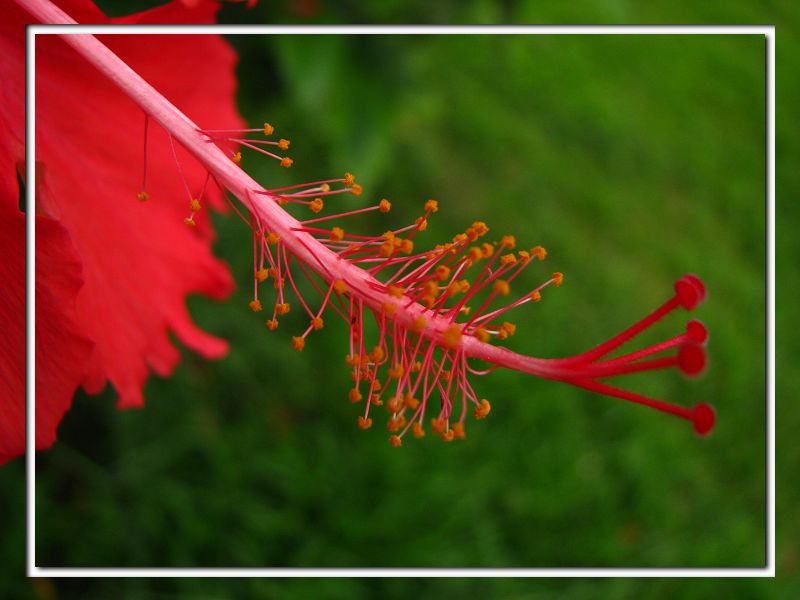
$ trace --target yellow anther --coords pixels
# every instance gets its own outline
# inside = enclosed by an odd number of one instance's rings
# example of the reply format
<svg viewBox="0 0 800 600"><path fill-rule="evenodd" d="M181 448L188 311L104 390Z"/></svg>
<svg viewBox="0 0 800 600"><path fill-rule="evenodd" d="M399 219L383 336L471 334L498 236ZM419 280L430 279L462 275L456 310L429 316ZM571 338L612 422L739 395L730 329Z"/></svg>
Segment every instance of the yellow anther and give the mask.
<svg viewBox="0 0 800 600"><path fill-rule="evenodd" d="M320 317L314 317L311 321L311 326L313 330L319 330L323 328L324 326L324 322L322 318Z"/></svg>
<svg viewBox="0 0 800 600"><path fill-rule="evenodd" d="M537 246L532 248L530 252L535 257L540 260L544 260L547 255L547 252L545 248L541 246Z"/></svg>
<svg viewBox="0 0 800 600"><path fill-rule="evenodd" d="M449 382L451 378L451 371L449 370L443 370L441 373L441 379L445 382Z"/></svg>
<svg viewBox="0 0 800 600"><path fill-rule="evenodd" d="M552 278L554 286L558 286L562 285L563 281L563 274L560 272L554 272Z"/></svg>
<svg viewBox="0 0 800 600"><path fill-rule="evenodd" d="M281 159L280 164L281 167L287 168L291 167L293 163L292 159L288 157L285 157Z"/></svg>
<svg viewBox="0 0 800 600"><path fill-rule="evenodd" d="M333 285L334 291L338 294L344 294L348 291L348 287L345 281L340 279L335 281Z"/></svg>
<svg viewBox="0 0 800 600"><path fill-rule="evenodd" d="M372 421L373 422L371 418L366 418L362 416L358 416L358 427L363 430L369 429L372 425Z"/></svg>
<svg viewBox="0 0 800 600"><path fill-rule="evenodd" d="M470 305L466 305L459 309L460 313L466 316L469 315L472 309Z"/></svg>
<svg viewBox="0 0 800 600"><path fill-rule="evenodd" d="M262 306L259 300L255 299L249 303L249 307L251 308L253 312L259 312L262 310Z"/></svg>
<svg viewBox="0 0 800 600"><path fill-rule="evenodd" d="M391 241L392 245L396 248L398 248L398 249L402 247L404 241L403 238L399 237L393 237Z"/></svg>
<svg viewBox="0 0 800 600"><path fill-rule="evenodd" d="M457 281L452 283L448 286L446 290L448 296L452 296L460 292L461 291L461 287L460 283Z"/></svg>
<svg viewBox="0 0 800 600"><path fill-rule="evenodd" d="M348 187L352 186L355 182L355 178L353 174L346 172L344 175L343 180L343 184Z"/></svg>
<svg viewBox="0 0 800 600"><path fill-rule="evenodd" d="M484 258L488 258L492 256L494 252L494 247L490 244L486 242L484 242L481 246Z"/></svg>
<svg viewBox="0 0 800 600"><path fill-rule="evenodd" d="M480 237L488 233L489 229L485 222L481 221L477 221L472 224L472 226L468 229L468 233Z"/></svg>
<svg viewBox="0 0 800 600"><path fill-rule="evenodd" d="M265 323L266 327L271 331L277 330L278 326L278 321L274 319L270 319L272 320L267 320Z"/></svg>
<svg viewBox="0 0 800 600"><path fill-rule="evenodd" d="M425 211L433 213L434 212L438 212L438 203L436 200L430 199L425 203L424 207Z"/></svg>
<svg viewBox="0 0 800 600"><path fill-rule="evenodd" d="M384 313L388 316L392 316L396 313L397 307L396 303L388 302L383 302L382 305L382 309Z"/></svg>
<svg viewBox="0 0 800 600"><path fill-rule="evenodd" d="M503 280L496 280L493 285L493 291L498 294L503 295L508 295L510 291L510 287L507 281Z"/></svg>
<svg viewBox="0 0 800 600"><path fill-rule="evenodd" d="M350 388L348 395L349 399L352 403L356 403L362 400L362 395L357 388L352 388L351 390Z"/></svg>
<svg viewBox="0 0 800 600"><path fill-rule="evenodd" d="M370 404L379 407L383 405L383 402L377 394L372 394L370 398Z"/></svg>
<svg viewBox="0 0 800 600"><path fill-rule="evenodd" d="M195 227L196 225L196 223L192 217L188 217L184 219L184 223L189 226L191 227Z"/></svg>
<svg viewBox="0 0 800 600"><path fill-rule="evenodd" d="M451 442L455 439L455 434L453 428L449 429L441 435L441 439L446 442Z"/></svg>
<svg viewBox="0 0 800 600"><path fill-rule="evenodd" d="M416 227L420 231L425 231L428 225L427 220L423 217L418 217L415 222Z"/></svg>
<svg viewBox="0 0 800 600"><path fill-rule="evenodd" d="M389 368L388 373L389 377L392 378L399 379L404 373L404 367L400 364L396 364Z"/></svg>
<svg viewBox="0 0 800 600"><path fill-rule="evenodd" d="M292 338L292 345L294 349L298 352L303 350L305 344L305 340L303 337L295 336L293 337Z"/></svg>
<svg viewBox="0 0 800 600"><path fill-rule="evenodd" d="M372 353L370 353L369 357L371 361L376 363L382 361L385 356L385 353L382 347L378 345L374 347Z"/></svg>
<svg viewBox="0 0 800 600"><path fill-rule="evenodd" d="M388 257L392 255L394 251L394 245L391 241L387 241L382 243L380 247L378 252L380 256Z"/></svg>
<svg viewBox="0 0 800 600"><path fill-rule="evenodd" d="M439 418L437 419L431 419L431 427L433 432L440 435L444 433L447 429L447 421L443 418Z"/></svg>
<svg viewBox="0 0 800 600"><path fill-rule="evenodd" d="M397 435L393 435L389 437L390 444L394 447L399 447L402 445L402 441L400 437Z"/></svg>
<svg viewBox="0 0 800 600"><path fill-rule="evenodd" d="M273 280L273 285L275 289L280 289L284 287L284 278L282 277L275 277Z"/></svg>
<svg viewBox="0 0 800 600"><path fill-rule="evenodd" d="M404 291L402 287L394 285L390 285L387 289L387 293L391 296L397 298L402 298L404 294Z"/></svg>
<svg viewBox="0 0 800 600"><path fill-rule="evenodd" d="M421 423L417 421L412 426L412 432L414 436L414 437L419 438L424 437L425 433L423 427Z"/></svg>
<svg viewBox="0 0 800 600"><path fill-rule="evenodd" d="M417 316L412 322L411 326L411 330L416 333L420 333L424 330L426 325L426 319L422 316Z"/></svg>
<svg viewBox="0 0 800 600"><path fill-rule="evenodd" d="M529 262L531 260L531 256L530 253L524 250L519 250L518 253L519 260L524 264Z"/></svg>
<svg viewBox="0 0 800 600"><path fill-rule="evenodd" d="M404 403L403 398L398 396L393 396L387 401L386 405L389 412L396 413L400 411L403 407Z"/></svg>
<svg viewBox="0 0 800 600"><path fill-rule="evenodd" d="M363 190L362 186L360 184L356 184L354 183L351 187L351 192L352 194L357 196L362 194Z"/></svg>
<svg viewBox="0 0 800 600"><path fill-rule="evenodd" d="M258 282L262 282L269 278L269 270L265 268L260 268L262 269L257 270L255 274L255 276Z"/></svg>
<svg viewBox="0 0 800 600"><path fill-rule="evenodd" d="M435 270L435 275L439 281L443 281L450 277L450 268L443 265L439 265Z"/></svg>
<svg viewBox="0 0 800 600"><path fill-rule="evenodd" d="M541 300L542 299L542 295L539 291L535 291L531 293L530 297L532 301L537 302Z"/></svg>
<svg viewBox="0 0 800 600"><path fill-rule="evenodd" d="M274 132L274 127L270 124L265 122L263 125L263 131L264 135L269 136Z"/></svg>
<svg viewBox="0 0 800 600"><path fill-rule="evenodd" d="M501 246L511 249L515 248L516 244L515 236L511 235L505 235L507 236L502 236L500 242Z"/></svg>
<svg viewBox="0 0 800 600"><path fill-rule="evenodd" d="M331 241L342 241L344 237L344 230L337 226L335 226L331 229L329 237Z"/></svg>
<svg viewBox="0 0 800 600"><path fill-rule="evenodd" d="M277 314L282 316L288 314L290 311L290 304L288 303L279 303L277 304L276 305L276 312Z"/></svg>
<svg viewBox="0 0 800 600"><path fill-rule="evenodd" d="M326 183L319 186L319 187L321 191L326 193L330 191L330 185Z"/></svg>
<svg viewBox="0 0 800 600"><path fill-rule="evenodd" d="M393 241L395 237L395 236L394 232L390 231L386 231L381 237L386 240L389 241Z"/></svg>
<svg viewBox="0 0 800 600"><path fill-rule="evenodd" d="M413 250L414 248L414 244L413 240L407 239L403 239L401 247L401 251L406 254L410 254Z"/></svg>
<svg viewBox="0 0 800 600"><path fill-rule="evenodd" d="M483 419L491 412L491 406L487 399L481 399L479 406L475 407L473 413L476 419Z"/></svg>
<svg viewBox="0 0 800 600"><path fill-rule="evenodd" d="M345 357L345 361L349 366L354 367L358 365L359 364L359 360L357 356L353 355L348 355Z"/></svg>
<svg viewBox="0 0 800 600"><path fill-rule="evenodd" d="M394 432L398 431L403 428L406 423L406 418L403 416L392 416L387 423L387 428L390 432Z"/></svg>
<svg viewBox="0 0 800 600"><path fill-rule="evenodd" d="M476 263L480 261L483 257L482 251L478 246L474 246L469 249L468 253L468 257L471 262Z"/></svg>
<svg viewBox="0 0 800 600"><path fill-rule="evenodd" d="M386 199L382 199L379 204L378 207L379 207L379 211L383 213L388 213L391 209L391 203L390 201Z"/></svg>
<svg viewBox="0 0 800 600"><path fill-rule="evenodd" d="M455 235L452 239L453 243L459 243L464 242L469 239L466 233L460 233Z"/></svg>
<svg viewBox="0 0 800 600"><path fill-rule="evenodd" d="M424 283L423 286L424 292L429 295L435 296L439 293L439 288L436 282L429 280Z"/></svg>
<svg viewBox="0 0 800 600"><path fill-rule="evenodd" d="M412 365L411 370L412 373L416 373L420 371L422 366L421 361L417 361Z"/></svg>
<svg viewBox="0 0 800 600"><path fill-rule="evenodd" d="M241 164L242 158L242 156L241 152L236 152L231 155L231 159L236 165Z"/></svg>
<svg viewBox="0 0 800 600"><path fill-rule="evenodd" d="M416 398L411 395L412 394L407 393L404 397L404 402L405 406L411 410L416 410L419 405L420 401Z"/></svg>
<svg viewBox="0 0 800 600"><path fill-rule="evenodd" d="M281 206L285 206L289 203L289 199L282 196L277 196L276 199L277 203Z"/></svg>
<svg viewBox="0 0 800 600"><path fill-rule="evenodd" d="M453 325L444 330L442 334L442 338L445 346L451 349L456 348L459 344L461 340L462 334L461 329L458 325Z"/></svg>
<svg viewBox="0 0 800 600"><path fill-rule="evenodd" d="M144 202L148 200L149 198L149 193L145 191L140 191L136 196L139 201Z"/></svg>
<svg viewBox="0 0 800 600"><path fill-rule="evenodd" d="M289 148L290 144L290 140L286 139L280 139L278 143L278 147L283 150L287 150Z"/></svg>
<svg viewBox="0 0 800 600"><path fill-rule="evenodd" d="M269 232L266 238L266 241L268 245L273 245L277 244L280 240L280 236L277 233L273 232Z"/></svg>
<svg viewBox="0 0 800 600"><path fill-rule="evenodd" d="M513 336L516 332L516 325L512 323L508 322L504 322L502 326L501 325L502 330L506 331L509 336Z"/></svg>
<svg viewBox="0 0 800 600"><path fill-rule="evenodd" d="M506 254L501 257L500 261L502 265L512 265L516 263L517 259L515 255L513 254Z"/></svg>
<svg viewBox="0 0 800 600"><path fill-rule="evenodd" d="M479 327L474 330L473 335L482 342L488 342L490 338L489 332L485 328Z"/></svg>
<svg viewBox="0 0 800 600"><path fill-rule="evenodd" d="M321 212L324 207L324 201L320 198L316 198L309 202L309 207L312 212L317 213Z"/></svg>
<svg viewBox="0 0 800 600"><path fill-rule="evenodd" d="M436 296L429 294L425 294L420 298L420 302L428 308L432 308L436 302Z"/></svg>
<svg viewBox="0 0 800 600"><path fill-rule="evenodd" d="M453 426L452 430L456 438L461 439L465 439L466 437L464 426L462 422L456 422Z"/></svg>
<svg viewBox="0 0 800 600"><path fill-rule="evenodd" d="M459 286L460 290L462 293L466 293L470 288L470 284L467 279L463 279L458 281Z"/></svg>

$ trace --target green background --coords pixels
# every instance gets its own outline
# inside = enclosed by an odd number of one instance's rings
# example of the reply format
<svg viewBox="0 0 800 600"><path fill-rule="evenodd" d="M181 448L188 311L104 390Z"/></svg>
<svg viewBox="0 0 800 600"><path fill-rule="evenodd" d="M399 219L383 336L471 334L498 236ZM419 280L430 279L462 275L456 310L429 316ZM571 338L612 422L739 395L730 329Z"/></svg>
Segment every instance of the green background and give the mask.
<svg viewBox="0 0 800 600"><path fill-rule="evenodd" d="M188 353L170 380L150 379L142 411L116 412L112 389L94 398L78 393L53 449L37 456L37 562L40 566L545 567L759 567L765 562L765 41L757 36L397 36L231 37L241 54L239 103L245 118L256 125L268 119L292 144L293 168L289 171L246 154L246 169L269 188L353 172L366 189L361 199L342 198L347 205L387 197L394 203L393 213L346 224L369 234L415 219L427 197L438 198L441 208L418 243L439 243L481 218L499 235L511 232L525 246L544 245L550 253L545 264L530 267L523 280L533 287L556 269L565 272L565 285L513 315L519 332L505 345L544 358L577 353L613 335L668 298L674 278L691 271L705 279L710 298L694 314L710 327L709 368L700 380L686 380L673 370L625 379L625 387L688 405L707 400L718 408L718 426L710 438L698 438L684 421L553 382L500 371L472 382L494 407L489 419L467 422L468 440L446 445L429 435L393 450L379 421L366 433L354 426L357 410L347 401L346 328L329 314L325 331L312 335L303 354L293 353L288 339L307 324L294 313L273 334L247 309L250 267L247 228L231 216L218 216L216 253L230 263L240 289L224 304L191 298L192 314L204 328L231 341L230 356L210 364ZM587 12L541 9L538 2L351 3L304 18L288 3L263 3L254 13L227 6L221 19L230 22L420 22L523 22L588 21L764 22L795 17L779 5L771 12L752 12L746 3L725 3L727 13L638 12L625 2L592 2ZM679 583L622 581L282 582L241 580L232 589L257 596L394 597L479 593L511 597L635 597L645 587L656 597L672 596ZM22 519L14 519L5 537L2 579L15 594L70 595L81 584L66 581L10 582L21 567ZM92 582L97 594L168 597L202 591L206 597L225 597L223 583L176 581ZM4 514L24 511L22 460L0 470ZM800 550L789 534L778 537L778 572L796 574ZM790 584L738 583L752 597L792 595ZM657 342L682 330L686 317L679 312L644 339ZM797 341L795 316L777 314L783 345ZM791 485L779 499L783 526L797 527L798 513L788 500ZM779 469L797 471L798 452L781 446ZM777 190L798 190L797 172L784 169ZM716 583L699 581L681 594L705 598ZM779 235L778 256L797 253L797 241ZM778 129L778 161L796 142ZM796 219L796 210L779 204L778 219ZM779 424L779 434L798 422L789 416Z"/></svg>

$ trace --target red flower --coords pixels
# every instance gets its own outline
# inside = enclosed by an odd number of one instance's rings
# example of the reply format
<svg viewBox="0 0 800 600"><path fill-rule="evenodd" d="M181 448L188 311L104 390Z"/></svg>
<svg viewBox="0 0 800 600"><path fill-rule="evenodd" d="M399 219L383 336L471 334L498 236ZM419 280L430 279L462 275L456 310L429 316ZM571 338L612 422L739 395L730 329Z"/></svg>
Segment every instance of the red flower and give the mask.
<svg viewBox="0 0 800 600"><path fill-rule="evenodd" d="M196 328L184 304L187 294L200 293L220 299L229 293L233 284L227 268L211 255L212 230L202 211L196 218L197 228L187 228L182 221L188 212L185 187L177 175L167 137L151 122L148 149L148 202L136 201L141 183L143 112L56 36L37 37L36 180L36 448L46 448L54 442L56 429L78 385L95 394L110 380L119 393L119 407L142 406L142 388L151 369L163 376L172 372L180 357L169 338L170 330L185 344L208 358L225 354L227 343ZM24 176L24 24L35 21L13 3L6 3L0 30L0 72L3 82L0 104L0 270L0 326L5 339L0 354L0 463L24 452L24 215L19 211L17 175ZM218 36L139 36L107 35L102 41L192 118L227 127L242 123L235 107L234 51ZM108 19L87 0L60 0L59 6L82 23L212 23L217 9L217 2L202 2L192 9L178 2L119 19ZM178 150L182 168L191 190L201 188L206 171ZM205 193L212 204L221 202L216 188ZM196 71L197 57L203 57L203 72Z"/></svg>

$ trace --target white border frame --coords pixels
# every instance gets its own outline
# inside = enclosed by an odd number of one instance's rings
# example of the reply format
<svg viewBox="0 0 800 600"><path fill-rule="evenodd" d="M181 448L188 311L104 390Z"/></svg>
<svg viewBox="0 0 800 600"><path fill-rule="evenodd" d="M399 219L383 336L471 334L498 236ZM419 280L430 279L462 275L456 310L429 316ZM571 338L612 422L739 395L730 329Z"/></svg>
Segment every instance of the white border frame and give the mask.
<svg viewBox="0 0 800 600"><path fill-rule="evenodd" d="M242 577L262 576L305 577L397 576L402 577L719 577L774 577L776 573L775 560L775 260L775 26L745 26L255 26L190 25L172 26L146 25L29 25L26 30L26 182L35 181L35 43L36 35L69 34L221 34L225 35L280 34L313 35L362 34L582 35L764 35L766 44L766 100L767 122L766 150L767 282L767 377L766 566L762 568L502 568L340 568L59 568L37 567L35 561L35 420L28 417L26 425L26 499L27 519L26 572L29 577ZM31 217L35 203L35 186L26 186L27 222L27 347L26 364L27 386L26 403L28 415L33 415L35 408L35 219Z"/></svg>

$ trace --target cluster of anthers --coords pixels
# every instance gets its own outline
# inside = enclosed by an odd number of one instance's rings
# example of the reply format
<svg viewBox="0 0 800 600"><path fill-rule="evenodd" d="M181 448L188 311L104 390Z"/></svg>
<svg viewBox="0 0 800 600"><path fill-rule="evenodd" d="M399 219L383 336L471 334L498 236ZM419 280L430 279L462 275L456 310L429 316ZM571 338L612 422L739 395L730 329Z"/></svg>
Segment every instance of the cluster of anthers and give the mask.
<svg viewBox="0 0 800 600"><path fill-rule="evenodd" d="M470 375L484 375L501 366L561 381L605 395L645 405L690 421L701 436L711 431L716 415L711 407L703 403L687 408L636 394L600 381L627 374L676 366L686 375L696 375L704 369L707 331L700 321L690 320L684 332L659 343L610 359L607 355L677 308L692 310L705 298L705 287L695 275L686 275L676 282L673 296L659 308L613 338L582 354L560 359L541 359L516 354L496 344L515 334L517 326L506 319L509 312L525 304L540 302L546 288L563 284L563 274L555 271L534 287L511 294L523 270L546 259L547 251L541 246L521 250L511 234L488 242L489 227L479 220L447 242L429 250L419 250L414 242L439 208L436 199L425 202L422 214L411 224L376 236L348 233L341 225L342 218L373 211L388 213L393 205L386 199L364 208L322 216L332 196L363 194L353 175L345 172L344 177L279 188L252 190L247 194L247 216L234 207L253 232L253 298L248 305L256 313L266 312L265 327L273 332L292 308L289 290L309 320L304 332L290 338L294 350L302 351L311 333L324 327L323 313L329 308L349 325L349 351L344 358L354 381L347 395L351 403L364 405L357 426L369 430L377 410L387 410L391 445L400 446L409 429L414 437L424 437L427 428L446 441L464 438L467 415L482 420L492 410L489 401L478 397L470 382ZM275 129L266 122L262 128L239 130L200 130L206 141L222 148L231 143L273 158L283 167L291 167L292 159L273 152L288 150L288 139L269 140ZM281 236L264 217L263 202L298 206L305 216L280 215L292 224ZM297 279L306 279L322 299L316 308L302 295ZM190 212L185 222L192 226L204 192L195 198L186 185ZM274 288L274 302L269 310L262 303L264 284ZM227 149L228 157L237 164L241 163L242 153ZM470 362L475 359L488 362L488 368L477 369ZM674 349L675 353L655 359L650 356ZM140 200L148 198L144 180Z"/></svg>

